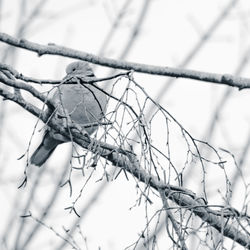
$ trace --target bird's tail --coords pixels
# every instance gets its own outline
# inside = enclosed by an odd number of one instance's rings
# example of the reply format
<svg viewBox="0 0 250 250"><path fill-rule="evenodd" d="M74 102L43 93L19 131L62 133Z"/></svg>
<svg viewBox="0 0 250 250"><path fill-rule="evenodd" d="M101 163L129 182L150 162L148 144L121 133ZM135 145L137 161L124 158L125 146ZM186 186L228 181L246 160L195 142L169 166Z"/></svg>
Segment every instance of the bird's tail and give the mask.
<svg viewBox="0 0 250 250"><path fill-rule="evenodd" d="M57 146L57 145L61 143L60 141L56 140L50 136L48 132L46 132L41 143L32 155L30 159L30 163L40 167L44 164L53 152Z"/></svg>

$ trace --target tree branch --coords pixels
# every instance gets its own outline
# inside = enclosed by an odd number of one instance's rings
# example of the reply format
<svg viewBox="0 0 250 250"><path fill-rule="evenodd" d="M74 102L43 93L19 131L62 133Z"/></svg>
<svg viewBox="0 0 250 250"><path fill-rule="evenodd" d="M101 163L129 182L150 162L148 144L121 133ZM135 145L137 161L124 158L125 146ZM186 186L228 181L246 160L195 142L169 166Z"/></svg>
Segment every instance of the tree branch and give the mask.
<svg viewBox="0 0 250 250"><path fill-rule="evenodd" d="M62 80L39 79L27 76L24 75L18 72L9 65L0 63L0 70L3 71L8 71L17 79L19 79L26 82L29 82L42 85L44 84L48 84L55 85L59 84L63 82L67 82L67 84L77 84L78 82L73 80L75 79L73 78ZM81 79L84 83L88 83L88 84L105 81L111 80L120 77L125 76L129 76L132 72L133 71L129 71L120 73L107 77L99 78L87 77L83 79ZM29 88L31 87L25 86L25 88ZM20 87L21 88L20 86L16 86L16 87ZM3 80L3 78L0 79L1 80Z"/></svg>
<svg viewBox="0 0 250 250"><path fill-rule="evenodd" d="M1 82L9 86L13 87L17 89L22 89L28 92L41 101L45 103L51 108L55 107L55 106L52 100L50 100L45 96L35 89L33 86L29 85L26 84L20 81L17 81L13 79L7 78L9 77L4 76L4 74L0 73L0 82Z"/></svg>
<svg viewBox="0 0 250 250"><path fill-rule="evenodd" d="M33 105L27 102L20 96L18 96L2 88L0 88L0 96L4 97L6 101L7 100L10 100L18 104L26 110L43 120L40 115L41 115L42 111Z"/></svg>
<svg viewBox="0 0 250 250"><path fill-rule="evenodd" d="M181 69L169 67L165 67L143 64L116 60L103 57L99 57L92 54L68 48L63 46L59 46L52 43L48 45L42 45L29 41L25 39L18 39L11 36L5 33L0 33L0 41L1 41L10 45L21 48L38 53L39 57L40 56L48 54L54 55L58 55L66 57L78 59L101 65L118 69L129 70L133 70L137 72L149 74L166 76L179 78L183 78L197 80L207 82L227 85L232 87L236 87L240 89L250 88L250 79L248 78L239 77L228 74L220 74L204 72L200 71Z"/></svg>
<svg viewBox="0 0 250 250"><path fill-rule="evenodd" d="M203 199L197 197L191 192L181 187L170 185L165 183L158 178L146 172L140 165L136 155L133 153L97 140L87 138L80 132L72 130L71 135L74 142L86 149L98 154L109 161L115 166L123 169L130 173L140 181L160 192L180 206L187 209L215 228L225 236L230 238L250 250L250 241L249 237L241 232L233 225L229 223L222 213L215 212L207 207ZM10 92L0 88L0 95L7 99L17 103L25 109L39 118L50 127L57 132L69 138L69 129L66 124L61 123L53 116L48 120L46 112L40 110L31 104L27 102L21 97L11 93ZM14 81L12 81L11 86L15 87L19 85ZM40 99L45 100L42 96L38 95ZM237 213L230 213L238 217ZM25 84L20 86L26 89ZM31 89L31 93L35 90Z"/></svg>

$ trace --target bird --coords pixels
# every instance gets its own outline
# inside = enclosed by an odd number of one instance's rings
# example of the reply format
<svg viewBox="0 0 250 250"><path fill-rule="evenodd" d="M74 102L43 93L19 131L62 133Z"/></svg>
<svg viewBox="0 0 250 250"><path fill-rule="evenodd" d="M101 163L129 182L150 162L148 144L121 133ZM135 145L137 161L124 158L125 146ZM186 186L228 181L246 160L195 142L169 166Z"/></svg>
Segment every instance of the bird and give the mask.
<svg viewBox="0 0 250 250"><path fill-rule="evenodd" d="M77 61L69 64L66 68L66 75L63 79L62 85L60 84L51 99L58 105L56 110L66 111L70 117L72 122L78 126L80 126L87 136L90 136L93 132L97 130L98 126L97 126L101 121L104 118L107 106L107 95L98 88L96 83L86 84L67 84L70 81L76 81L76 79L96 79L96 78L92 69L88 63L84 61ZM47 161L58 145L70 141L70 139L61 135L52 129L46 128L42 141L30 158L30 163L39 167L40 167ZM91 126L84 127L87 123Z"/></svg>

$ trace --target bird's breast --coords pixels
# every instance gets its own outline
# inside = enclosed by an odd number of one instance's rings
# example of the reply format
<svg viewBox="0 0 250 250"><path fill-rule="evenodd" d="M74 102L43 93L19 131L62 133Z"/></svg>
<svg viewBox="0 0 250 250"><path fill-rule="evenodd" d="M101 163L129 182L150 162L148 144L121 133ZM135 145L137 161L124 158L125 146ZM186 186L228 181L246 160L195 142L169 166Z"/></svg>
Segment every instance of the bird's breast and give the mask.
<svg viewBox="0 0 250 250"><path fill-rule="evenodd" d="M100 121L103 117L106 111L107 99L106 95L99 90L93 86L89 85L84 86L76 84L78 85L61 85L55 94L54 99L57 99L57 102L61 105L63 109L67 110L67 111L70 116L72 120L80 125L84 125L90 123L95 123ZM96 127L87 129L87 132L92 133Z"/></svg>

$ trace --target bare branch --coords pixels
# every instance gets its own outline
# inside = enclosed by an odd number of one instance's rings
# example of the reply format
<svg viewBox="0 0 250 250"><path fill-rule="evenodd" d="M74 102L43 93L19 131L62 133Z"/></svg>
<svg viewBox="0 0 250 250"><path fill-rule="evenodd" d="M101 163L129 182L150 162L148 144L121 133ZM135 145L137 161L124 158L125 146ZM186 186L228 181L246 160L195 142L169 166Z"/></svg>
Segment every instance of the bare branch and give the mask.
<svg viewBox="0 0 250 250"><path fill-rule="evenodd" d="M41 101L45 103L50 107L52 108L56 106L52 104L54 103L45 96L38 91L32 86L19 81L16 81L13 79L8 78L2 74L0 74L0 82L1 82L9 86L13 87L17 89L22 89L28 92Z"/></svg>
<svg viewBox="0 0 250 250"><path fill-rule="evenodd" d="M71 130L69 136L69 130L68 126L64 124L57 117L51 116L49 120L46 114L41 115L42 111L27 102L20 96L9 92L3 89L0 89L0 95L10 100L15 102L31 113L38 117L52 129L64 136L71 139L76 143L86 149L110 161L113 165L129 172L141 182L143 182L147 187L151 187L181 207L187 209L196 215L216 229L225 236L230 238L242 245L250 249L250 240L248 236L242 232L239 231L232 223L228 223L228 213L224 216L223 212L218 212L210 209L202 198L196 197L195 194L184 188L167 184L158 177L156 177L149 173L141 167L137 157L132 151L124 150L123 148L115 146L87 137L76 130ZM10 79L1 74L0 77L0 81L15 88L23 89L28 91L43 102L47 102L47 99L41 94L29 85L19 82L14 79ZM230 212L230 215L234 215L235 218L242 216L236 212L234 213Z"/></svg>
<svg viewBox="0 0 250 250"><path fill-rule="evenodd" d="M26 110L33 114L34 115L38 117L40 116L38 115L42 113L42 111L33 105L27 102L22 98L19 96L17 96L8 91L1 88L0 89L0 96L2 96L6 99L4 100L10 100L18 104Z"/></svg>
<svg viewBox="0 0 250 250"><path fill-rule="evenodd" d="M137 72L155 75L159 75L179 78L183 78L197 80L207 82L227 85L232 87L236 87L240 89L250 88L250 79L248 78L239 77L228 74L220 74L204 72L200 71L179 69L178 68L164 67L137 63L121 61L102 57L99 57L92 54L68 48L63 46L59 46L52 43L48 45L42 45L29 41L25 39L18 39L11 36L5 33L0 33L0 41L1 41L10 45L21 48L38 53L39 56L46 55L46 54L57 55L83 60L93 63L101 65L118 69L133 70Z"/></svg>

